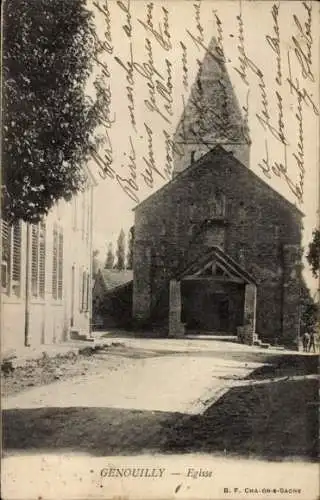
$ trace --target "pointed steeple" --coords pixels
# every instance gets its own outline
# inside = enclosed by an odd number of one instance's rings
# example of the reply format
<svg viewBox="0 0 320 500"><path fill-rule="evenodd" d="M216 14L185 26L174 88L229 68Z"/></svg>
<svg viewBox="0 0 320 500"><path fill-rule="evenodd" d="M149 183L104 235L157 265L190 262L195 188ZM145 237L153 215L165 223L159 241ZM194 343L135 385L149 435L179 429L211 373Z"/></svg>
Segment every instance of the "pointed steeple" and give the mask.
<svg viewBox="0 0 320 500"><path fill-rule="evenodd" d="M178 173L188 167L192 161L196 160L215 146L220 144L227 150L232 152L241 162L249 166L249 133L247 124L243 117L227 71L223 55L219 49L215 38L213 36L200 68L195 82L192 87L190 94L174 136L174 141L185 154L175 155L174 168L174 173Z"/></svg>

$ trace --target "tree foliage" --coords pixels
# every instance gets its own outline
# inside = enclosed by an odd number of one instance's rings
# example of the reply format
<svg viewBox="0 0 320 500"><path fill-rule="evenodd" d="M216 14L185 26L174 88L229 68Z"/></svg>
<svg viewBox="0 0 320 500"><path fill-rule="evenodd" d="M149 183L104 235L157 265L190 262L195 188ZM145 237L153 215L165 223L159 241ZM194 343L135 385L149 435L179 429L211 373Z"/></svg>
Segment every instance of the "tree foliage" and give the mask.
<svg viewBox="0 0 320 500"><path fill-rule="evenodd" d="M313 231L313 238L309 246L308 252L306 256L308 262L311 267L313 275L317 278L319 276L320 264L320 230L317 229Z"/></svg>
<svg viewBox="0 0 320 500"><path fill-rule="evenodd" d="M100 264L98 259L99 251L100 250L93 250L92 255L92 276L94 279L97 275L99 270Z"/></svg>
<svg viewBox="0 0 320 500"><path fill-rule="evenodd" d="M301 321L300 328L301 334L314 330L316 326L318 318L319 306L315 302L311 296L310 291L304 282L302 284L300 296L301 317Z"/></svg>
<svg viewBox="0 0 320 500"><path fill-rule="evenodd" d="M117 242L117 266L116 266L118 270L122 270L125 269L125 234L123 230L124 229L121 229Z"/></svg>
<svg viewBox="0 0 320 500"><path fill-rule="evenodd" d="M105 264L105 269L113 269L114 265L115 256L113 251L113 247L112 243L109 243L108 247L107 256Z"/></svg>
<svg viewBox="0 0 320 500"><path fill-rule="evenodd" d="M134 226L132 226L129 231L128 239L128 243L127 262L127 269L133 269L133 253L134 233Z"/></svg>
<svg viewBox="0 0 320 500"><path fill-rule="evenodd" d="M89 156L93 131L97 123L97 104L94 100L86 98L85 87L92 69L93 54L95 49L95 34L92 14L86 8L86 0L5 0L3 15L3 113L4 119L2 124L3 174L2 183L4 216L9 220L22 219L28 221L36 221L52 207L56 201L62 198L68 200L73 194L83 187L86 180L84 165Z"/></svg>

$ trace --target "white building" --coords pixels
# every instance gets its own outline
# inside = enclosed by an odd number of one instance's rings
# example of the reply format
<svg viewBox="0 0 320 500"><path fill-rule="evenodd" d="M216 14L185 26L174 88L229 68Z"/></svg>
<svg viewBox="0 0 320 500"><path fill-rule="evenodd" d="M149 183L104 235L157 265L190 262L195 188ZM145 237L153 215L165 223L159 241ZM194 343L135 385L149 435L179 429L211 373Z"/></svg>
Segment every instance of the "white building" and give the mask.
<svg viewBox="0 0 320 500"><path fill-rule="evenodd" d="M12 226L2 220L1 225L2 246L1 257L1 284L2 288L1 321L1 332L2 350L18 348L25 345L33 346L64 341L68 339L71 328L87 334L90 330L91 314L91 266L92 244L92 214L93 186L73 197L70 203L59 202L42 222L35 224L27 224L21 221Z"/></svg>

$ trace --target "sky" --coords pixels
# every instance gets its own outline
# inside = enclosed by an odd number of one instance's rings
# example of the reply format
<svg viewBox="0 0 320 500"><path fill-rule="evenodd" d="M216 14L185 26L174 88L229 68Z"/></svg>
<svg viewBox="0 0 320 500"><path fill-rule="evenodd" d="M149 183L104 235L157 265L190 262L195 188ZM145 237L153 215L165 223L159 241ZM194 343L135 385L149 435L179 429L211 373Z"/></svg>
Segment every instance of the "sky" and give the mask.
<svg viewBox="0 0 320 500"><path fill-rule="evenodd" d="M301 209L305 215L304 220L303 243L306 247L317 224L319 199L319 7L316 2L283 1L279 2L260 1L245 1L177 0L146 2L142 0L90 0L89 6L94 11L97 30L97 52L94 77L100 77L100 89L104 89L105 101L99 134L105 141L89 165L98 183L94 190L94 247L100 251L100 259L104 261L108 242L115 244L121 228L127 233L134 220L133 208L169 180L165 172L167 147L181 116L183 104L187 99L212 36L216 37L223 50L230 79L244 115L248 118L251 140L250 168L273 188ZM311 289L316 290L316 283L306 265L305 276ZM154 159L153 179L151 183L147 162ZM94 94L93 77L88 87L88 94ZM287 171L281 170L281 164L286 164ZM297 184L303 194L297 193Z"/></svg>

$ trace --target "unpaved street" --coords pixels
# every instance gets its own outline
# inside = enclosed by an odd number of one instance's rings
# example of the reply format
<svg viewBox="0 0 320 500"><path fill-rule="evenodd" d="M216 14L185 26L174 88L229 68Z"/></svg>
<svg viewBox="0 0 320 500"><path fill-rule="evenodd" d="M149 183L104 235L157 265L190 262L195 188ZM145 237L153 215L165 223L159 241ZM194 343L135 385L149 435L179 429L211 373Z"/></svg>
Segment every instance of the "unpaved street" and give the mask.
<svg viewBox="0 0 320 500"><path fill-rule="evenodd" d="M94 455L105 455L145 453L222 452L227 455L270 457L296 457L313 458L315 451L316 408L311 403L316 399L317 383L315 376L317 365L315 357L278 352L268 352L227 342L205 341L121 339L93 353L61 360L54 368L49 364L53 378L43 378L45 385L39 385L41 377L32 381L33 386L19 391L14 383L14 374L7 377L8 396L4 400L4 445L6 455L49 450L56 452L85 452Z"/></svg>

